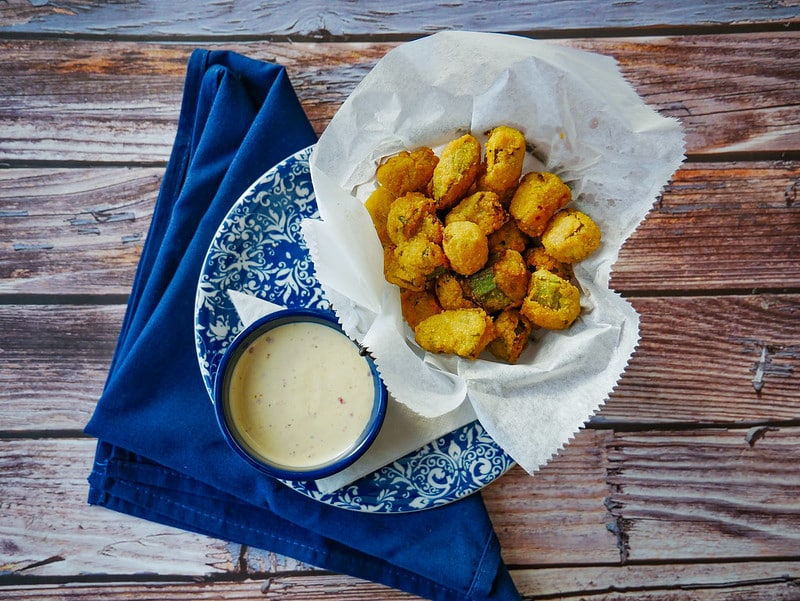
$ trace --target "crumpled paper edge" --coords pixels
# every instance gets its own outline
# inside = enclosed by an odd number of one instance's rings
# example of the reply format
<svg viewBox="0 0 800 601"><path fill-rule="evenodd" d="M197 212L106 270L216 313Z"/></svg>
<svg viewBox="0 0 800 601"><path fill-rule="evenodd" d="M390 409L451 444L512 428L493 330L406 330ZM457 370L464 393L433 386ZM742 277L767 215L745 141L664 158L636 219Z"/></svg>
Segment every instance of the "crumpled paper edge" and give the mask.
<svg viewBox="0 0 800 601"><path fill-rule="evenodd" d="M585 406L581 419L573 421L572 435L565 439L560 435L558 443L548 444L544 450L531 454L519 449L514 449L512 445L502 442L505 437L493 421L491 416L480 410L477 403L473 403L476 407L476 412L481 422L486 429L524 469L532 473L536 471L563 448L587 422L594 415L600 410L619 383L640 341L638 313L628 302L609 286L611 267L617 261L619 252L626 241L640 225L676 171L686 158L682 151L680 157L663 168L664 176L654 180L654 184L642 205L647 204L640 217L633 222L630 227L624 229L624 234L619 245L614 251L613 260L608 263L608 269L599 274L607 290L624 303L636 318L634 324L628 324L628 328L633 327L636 334L625 349L617 348L621 351L625 350L624 357L610 365L607 371L612 372L613 383L606 387L607 391L598 402ZM347 325L354 331L359 331L362 324L355 323L352 319L353 313L347 303L348 299L342 295L338 295L346 310L337 311L347 331ZM609 57L601 57L605 60L612 60L617 73L630 92L640 100L641 110L652 111L638 96L630 83L622 77L617 61ZM662 116L658 127L668 131L668 123L678 126L681 147L683 151L683 137L678 119ZM312 259L319 255L319 250L312 242L310 246ZM395 150L382 149L377 154L388 154ZM562 48L561 51L583 53ZM312 156L312 178L314 173ZM351 323L347 323L349 317Z"/></svg>

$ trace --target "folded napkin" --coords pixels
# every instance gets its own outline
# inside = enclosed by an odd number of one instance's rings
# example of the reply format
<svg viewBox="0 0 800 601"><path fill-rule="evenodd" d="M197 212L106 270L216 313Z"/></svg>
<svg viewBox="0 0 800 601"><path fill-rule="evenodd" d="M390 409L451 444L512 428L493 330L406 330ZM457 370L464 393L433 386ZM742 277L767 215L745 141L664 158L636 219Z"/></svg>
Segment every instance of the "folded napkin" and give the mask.
<svg viewBox="0 0 800 601"><path fill-rule="evenodd" d="M99 439L94 467L90 477L89 502L150 520L287 555L316 566L385 584L429 599L520 599L500 556L499 544L479 494L427 511L398 514L374 514L344 510L311 499L257 472L237 457L222 438L200 373L194 345L194 297L201 266L211 239L230 207L254 180L274 164L316 140L282 66L255 61L230 52L197 50L190 57L177 135L139 265L106 386L85 432Z"/></svg>

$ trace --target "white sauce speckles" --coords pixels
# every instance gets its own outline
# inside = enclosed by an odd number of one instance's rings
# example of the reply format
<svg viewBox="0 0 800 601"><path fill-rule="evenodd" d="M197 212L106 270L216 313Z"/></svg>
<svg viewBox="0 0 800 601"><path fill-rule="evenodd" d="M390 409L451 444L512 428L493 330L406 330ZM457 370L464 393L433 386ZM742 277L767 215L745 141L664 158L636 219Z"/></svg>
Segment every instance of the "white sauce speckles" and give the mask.
<svg viewBox="0 0 800 601"><path fill-rule="evenodd" d="M232 424L242 440L251 450L269 461L291 468L311 467L331 461L351 448L366 427L372 411L374 391L372 375L367 359L360 355L357 347L343 334L322 324L300 322L281 325L260 336L244 351L235 366L229 384L229 401Z"/></svg>

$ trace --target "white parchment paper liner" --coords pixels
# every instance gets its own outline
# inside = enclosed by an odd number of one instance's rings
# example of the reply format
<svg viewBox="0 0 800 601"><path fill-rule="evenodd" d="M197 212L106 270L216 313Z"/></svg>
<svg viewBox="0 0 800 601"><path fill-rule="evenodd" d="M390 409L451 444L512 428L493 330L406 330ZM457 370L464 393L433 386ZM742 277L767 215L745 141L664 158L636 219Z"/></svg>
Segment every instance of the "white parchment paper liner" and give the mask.
<svg viewBox="0 0 800 601"><path fill-rule="evenodd" d="M449 413L468 399L485 429L523 468L532 473L565 444L606 399L625 368L638 340L638 316L630 304L608 288L610 272L624 241L638 225L683 159L683 135L678 121L660 116L648 107L621 76L614 59L515 36L466 32L444 32L397 47L380 60L344 103L322 135L309 161L321 221L304 220L302 227L320 282L348 334L369 347L394 398L425 419ZM560 332L541 332L516 365L505 365L487 358L475 361L425 353L413 342L413 332L402 322L398 289L383 279L382 249L363 203L375 187L374 170L383 156L425 145L436 148L468 130L485 142L484 132L501 123L522 129L532 149L525 168L557 172L574 191L571 206L589 213L604 232L602 245L590 258L576 266L575 274L583 293L583 313L570 329Z"/></svg>

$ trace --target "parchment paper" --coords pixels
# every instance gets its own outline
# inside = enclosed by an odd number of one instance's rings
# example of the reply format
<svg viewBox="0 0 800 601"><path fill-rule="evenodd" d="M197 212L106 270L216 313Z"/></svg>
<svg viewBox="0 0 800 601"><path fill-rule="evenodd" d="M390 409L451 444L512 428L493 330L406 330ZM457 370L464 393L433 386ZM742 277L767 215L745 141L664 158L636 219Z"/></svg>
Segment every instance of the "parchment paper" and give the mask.
<svg viewBox="0 0 800 601"><path fill-rule="evenodd" d="M311 157L311 174L322 220L303 222L303 231L320 281L346 332L370 348L391 395L424 419L447 414L467 400L490 435L526 470L532 474L565 444L607 398L623 372L638 341L638 316L629 303L608 288L611 268L622 245L644 217L684 157L681 124L650 109L621 76L614 59L515 36L466 32L444 32L397 47L380 60L344 103L322 135ZM485 141L484 132L502 123L522 130L534 151L527 157L525 171L534 169L555 172L573 189L572 207L588 213L600 226L604 238L598 251L574 268L583 296L581 317L567 331L539 331L516 365L506 365L487 357L474 360L426 353L415 344L412 331L401 319L399 290L383 279L382 250L363 202L376 186L374 172L382 157L426 145L436 149L466 131Z"/></svg>

